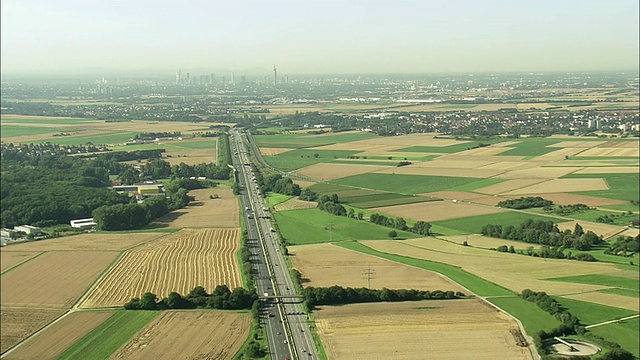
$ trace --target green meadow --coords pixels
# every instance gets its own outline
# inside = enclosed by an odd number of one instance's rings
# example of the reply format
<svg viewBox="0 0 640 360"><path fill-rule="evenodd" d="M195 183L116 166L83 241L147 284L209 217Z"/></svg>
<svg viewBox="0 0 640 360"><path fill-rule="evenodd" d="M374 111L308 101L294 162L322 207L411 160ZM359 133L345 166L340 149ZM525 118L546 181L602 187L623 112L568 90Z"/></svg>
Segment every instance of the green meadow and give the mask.
<svg viewBox="0 0 640 360"><path fill-rule="evenodd" d="M578 194L608 198L628 201L640 201L640 195L639 174L635 173L623 174L611 174L604 173L600 174L570 174L563 177L564 178L603 178L609 187L609 190L586 191L574 192ZM602 171L606 171L605 167Z"/></svg>
<svg viewBox="0 0 640 360"><path fill-rule="evenodd" d="M455 190L468 191L484 187L504 181L503 179L485 179L458 177L413 175L369 173L347 177L335 180L336 184L400 193L407 194L416 194L447 190Z"/></svg>
<svg viewBox="0 0 640 360"><path fill-rule="evenodd" d="M544 279L547 280L565 282L588 284L597 285L616 287L631 290L639 291L639 282L637 278L636 279L598 274L591 274L589 275L570 276Z"/></svg>

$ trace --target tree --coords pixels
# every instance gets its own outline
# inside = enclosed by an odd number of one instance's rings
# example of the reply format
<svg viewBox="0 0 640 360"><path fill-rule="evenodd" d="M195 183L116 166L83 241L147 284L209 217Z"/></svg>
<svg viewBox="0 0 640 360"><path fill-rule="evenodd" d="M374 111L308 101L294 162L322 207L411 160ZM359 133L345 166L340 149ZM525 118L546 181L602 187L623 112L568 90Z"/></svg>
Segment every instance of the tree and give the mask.
<svg viewBox="0 0 640 360"><path fill-rule="evenodd" d="M316 158L319 158L319 154L318 153L314 153L313 157L314 155L314 158L318 159Z"/></svg>
<svg viewBox="0 0 640 360"><path fill-rule="evenodd" d="M145 310L156 310L158 307L157 301L158 299L156 295L150 292L145 292L140 299L140 309Z"/></svg>
<svg viewBox="0 0 640 360"><path fill-rule="evenodd" d="M582 227L579 223L576 223L575 225L573 234L577 237L581 237L584 233L584 231Z"/></svg>
<svg viewBox="0 0 640 360"><path fill-rule="evenodd" d="M394 230L393 230L388 233L388 237L393 238L391 239L395 239L398 235L396 231Z"/></svg>
<svg viewBox="0 0 640 360"><path fill-rule="evenodd" d="M413 228L412 227L412 232L414 232L418 234L426 236L430 235L430 230L431 226L428 222L422 221L417 221L416 223L415 221Z"/></svg>

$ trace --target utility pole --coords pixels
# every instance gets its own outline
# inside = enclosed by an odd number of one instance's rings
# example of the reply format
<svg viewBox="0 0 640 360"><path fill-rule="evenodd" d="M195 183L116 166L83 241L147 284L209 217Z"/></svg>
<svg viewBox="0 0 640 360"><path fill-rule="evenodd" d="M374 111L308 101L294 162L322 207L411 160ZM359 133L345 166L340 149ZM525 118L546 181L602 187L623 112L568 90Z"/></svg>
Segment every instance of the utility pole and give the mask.
<svg viewBox="0 0 640 360"><path fill-rule="evenodd" d="M371 279L373 279L376 274L374 270L371 269L370 264L367 269L364 270L362 274L364 275L368 282L368 289L371 289Z"/></svg>

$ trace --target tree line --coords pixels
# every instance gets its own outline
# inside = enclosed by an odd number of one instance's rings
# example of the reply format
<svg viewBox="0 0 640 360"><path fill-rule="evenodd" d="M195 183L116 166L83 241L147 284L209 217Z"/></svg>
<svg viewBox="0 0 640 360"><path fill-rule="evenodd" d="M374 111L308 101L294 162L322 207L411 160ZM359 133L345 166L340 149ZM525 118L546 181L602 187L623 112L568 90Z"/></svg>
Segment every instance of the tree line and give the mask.
<svg viewBox="0 0 640 360"><path fill-rule="evenodd" d="M509 208L516 209L523 209L541 207L552 206L553 202L538 196L539 197L522 197L518 199L512 199L501 201L496 205L499 207Z"/></svg>
<svg viewBox="0 0 640 360"><path fill-rule="evenodd" d="M198 286L193 289L184 297L180 294L176 292L172 292L163 299L159 299L157 295L150 292L146 292L139 298L133 298L123 306L128 310L152 310L175 309L193 309L197 308L208 309L224 309L229 310L252 309L257 301L258 297L255 291L249 291L241 287L231 290L225 285L218 285L209 295L202 286Z"/></svg>
<svg viewBox="0 0 640 360"><path fill-rule="evenodd" d="M466 295L460 292L434 290L432 291L409 289L398 289L394 290L386 288L381 289L355 288L348 287L346 288L336 285L329 287L308 287L303 289L303 295L309 310L313 310L318 305L338 305L356 303L379 302L389 302L412 301L439 299L456 299Z"/></svg>
<svg viewBox="0 0 640 360"><path fill-rule="evenodd" d="M598 359L617 360L634 360L634 355L621 348L619 344L607 340L597 335L588 332L577 317L572 314L553 298L544 292L535 292L529 289L526 289L521 292L520 297L526 300L534 303L543 310L552 315L562 324L552 330L546 331L542 330L533 335L535 343L539 353L544 356L550 353L544 346L546 341L555 337L560 337L577 334L593 340L603 345L607 346L610 350Z"/></svg>
<svg viewBox="0 0 640 360"><path fill-rule="evenodd" d="M591 231L584 232L583 228L577 223L573 233L569 229L562 231L559 230L556 224L551 221L533 220L529 219L517 226L510 225L506 226L489 224L484 226L481 231L482 235L499 238L558 247L571 248L585 251L589 250L595 245L602 243L603 239L599 236Z"/></svg>
<svg viewBox="0 0 640 360"><path fill-rule="evenodd" d="M640 251L640 235L636 235L636 237L626 236L620 235L614 240L616 241L603 251L605 254L629 257L633 256Z"/></svg>

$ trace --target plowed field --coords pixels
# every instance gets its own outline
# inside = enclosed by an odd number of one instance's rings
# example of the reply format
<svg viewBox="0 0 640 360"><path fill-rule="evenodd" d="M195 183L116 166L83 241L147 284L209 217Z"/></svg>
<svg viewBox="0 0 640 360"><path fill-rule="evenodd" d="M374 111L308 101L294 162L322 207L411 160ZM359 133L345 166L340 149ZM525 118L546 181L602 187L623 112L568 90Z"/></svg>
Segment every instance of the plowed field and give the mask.
<svg viewBox="0 0 640 360"><path fill-rule="evenodd" d="M86 312L75 312L63 318L41 333L30 339L6 357L4 359L19 359L23 360L34 359L42 360L49 359L54 359L81 338L88 333L101 324L107 319L115 313L108 311L88 311Z"/></svg>
<svg viewBox="0 0 640 360"><path fill-rule="evenodd" d="M4 271L13 267L39 254L39 252L31 252L23 251L9 252L2 250L4 251L0 251L0 272L4 272Z"/></svg>
<svg viewBox="0 0 640 360"><path fill-rule="evenodd" d="M43 327L60 315L65 311L52 309L51 310L12 308L3 308L0 311L0 353L2 353Z"/></svg>
<svg viewBox="0 0 640 360"><path fill-rule="evenodd" d="M116 252L61 251L45 253L2 275L1 280L1 292L2 306L30 306L70 308L118 255Z"/></svg>
<svg viewBox="0 0 640 360"><path fill-rule="evenodd" d="M122 305L134 297L139 297L146 292L151 292L162 298L173 291L185 295L196 286L202 286L210 292L216 285L225 284L231 289L242 286L236 254L239 248L239 229L186 229L129 251L123 257L116 266L109 271L88 296L81 307L105 307Z"/></svg>
<svg viewBox="0 0 640 360"><path fill-rule="evenodd" d="M248 337L251 323L251 316L247 313L220 312L214 311L165 311L123 347L111 359L212 359L231 359Z"/></svg>
<svg viewBox="0 0 640 360"><path fill-rule="evenodd" d="M517 346L514 338L510 331L518 328L514 320L476 300L448 300L444 301L430 301L391 303L355 304L336 307L325 306L315 312L316 325L329 359L508 359L532 359L529 348Z"/></svg>

